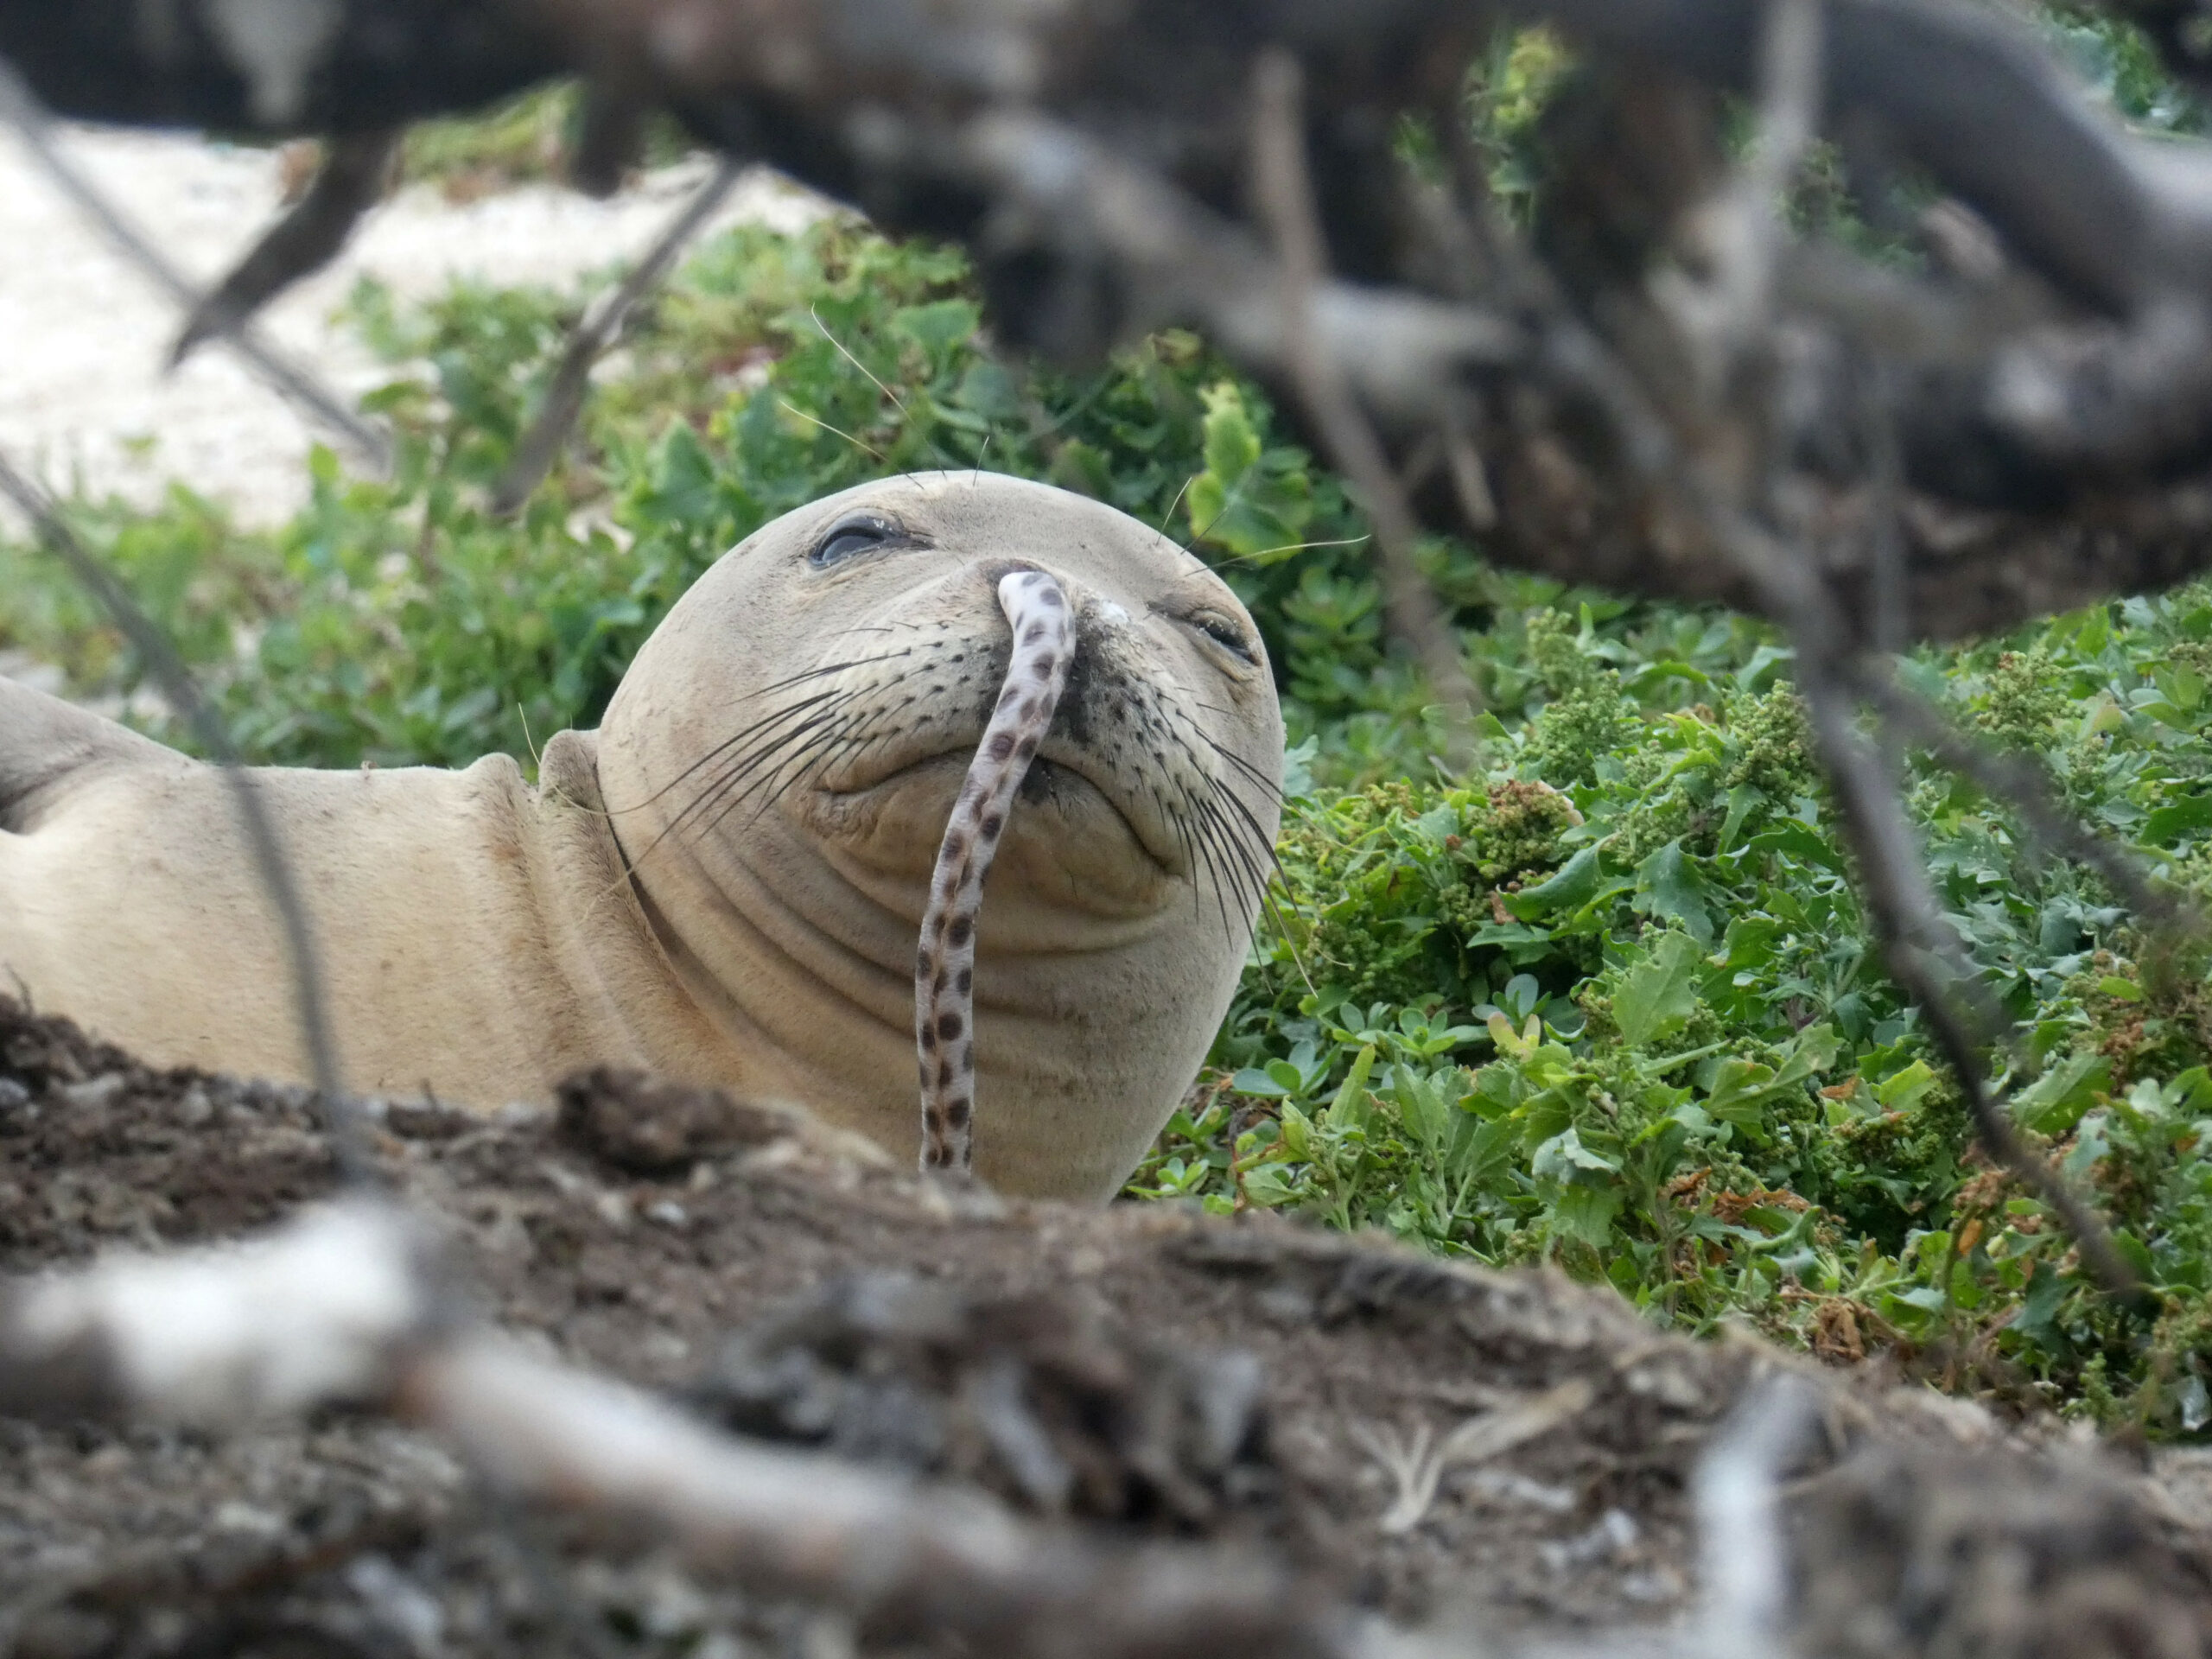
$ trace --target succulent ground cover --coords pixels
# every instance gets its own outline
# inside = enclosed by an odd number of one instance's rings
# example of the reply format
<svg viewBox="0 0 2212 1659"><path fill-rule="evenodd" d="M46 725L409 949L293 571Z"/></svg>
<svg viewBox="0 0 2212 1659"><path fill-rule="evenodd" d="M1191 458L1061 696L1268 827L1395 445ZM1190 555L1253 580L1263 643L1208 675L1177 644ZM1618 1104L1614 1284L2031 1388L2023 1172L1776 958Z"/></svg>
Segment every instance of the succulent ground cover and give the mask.
<svg viewBox="0 0 2212 1659"><path fill-rule="evenodd" d="M318 455L311 506L276 531L245 532L181 486L156 513L79 499L70 511L207 677L249 753L289 765L457 764L594 720L631 654L674 597L721 551L767 519L833 489L890 471L977 467L1050 479L1156 523L1217 564L1253 607L1279 671L1292 738L1280 884L1209 1069L1130 1186L1133 1197L1304 1211L1495 1263L1543 1260L1618 1289L1664 1324L1702 1332L1736 1318L1838 1358L1894 1352L1945 1382L2184 1436L2212 1424L2212 1018L2202 960L2152 951L2091 873L2030 855L2010 815L1946 772L1897 755L1948 912L1986 981L2021 1023L2010 1077L2018 1122L2097 1195L2158 1306L2125 1313L2098 1297L2044 1207L1979 1160L1959 1096L1870 950L1781 648L1765 628L1726 613L1614 599L1498 570L1472 545L1437 538L1421 550L1487 708L1475 766L1446 776L1419 674L1386 640L1361 520L1339 482L1282 440L1269 403L1187 335L1160 335L1087 377L1034 370L994 350L963 255L832 222L796 238L741 229L702 247L607 363L569 454L517 518L484 505L588 295L461 289L417 309L365 287L353 313L394 369L369 404L401 437L396 476L366 482ZM1910 664L1920 689L2045 766L2075 810L2184 889L2212 892L2212 589L2198 587L2088 609ZM181 741L119 639L41 554L0 544L0 640L62 665L75 690ZM1509 197L1526 171L1519 139L1556 57L1526 41L1492 66L1485 132ZM2114 35L2076 30L2118 99L2147 121L2188 124Z"/></svg>

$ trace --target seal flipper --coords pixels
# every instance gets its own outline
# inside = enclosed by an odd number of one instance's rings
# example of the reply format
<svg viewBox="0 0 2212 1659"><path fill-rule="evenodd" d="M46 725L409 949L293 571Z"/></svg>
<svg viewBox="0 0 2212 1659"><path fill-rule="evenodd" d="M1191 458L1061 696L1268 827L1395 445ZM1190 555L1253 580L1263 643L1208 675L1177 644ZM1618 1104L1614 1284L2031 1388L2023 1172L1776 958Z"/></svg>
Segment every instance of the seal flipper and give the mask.
<svg viewBox="0 0 2212 1659"><path fill-rule="evenodd" d="M88 772L111 766L178 759L174 752L115 722L10 679L0 677L0 832L28 833L59 791Z"/></svg>

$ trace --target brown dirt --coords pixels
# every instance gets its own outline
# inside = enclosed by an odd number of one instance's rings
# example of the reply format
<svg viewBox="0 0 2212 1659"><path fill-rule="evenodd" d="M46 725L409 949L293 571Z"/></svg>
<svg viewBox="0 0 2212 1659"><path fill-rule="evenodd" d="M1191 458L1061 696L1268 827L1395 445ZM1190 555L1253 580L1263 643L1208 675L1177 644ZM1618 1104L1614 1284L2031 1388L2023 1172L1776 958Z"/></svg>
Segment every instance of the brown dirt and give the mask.
<svg viewBox="0 0 2212 1659"><path fill-rule="evenodd" d="M1688 1477L1751 1380L1794 1363L1743 1339L1699 1345L1657 1333L1617 1300L1544 1274L1493 1274L1268 1218L1226 1222L1159 1205L1082 1210L948 1193L846 1150L785 1114L604 1075L572 1084L558 1109L486 1121L423 1108L378 1107L378 1154L404 1192L448 1224L488 1314L571 1359L683 1395L732 1427L977 1482L1020 1508L1170 1535L1236 1538L1287 1553L1314 1582L1400 1620L1475 1618L1486 1635L1652 1623L1688 1606L1695 1567ZM434 1442L378 1421L340 1416L218 1441L168 1431L0 1424L0 1654L71 1656L232 1653L815 1655L852 1651L852 1631L825 1613L751 1601L645 1546L599 1538L480 1491ZM1827 1435L1789 1488L1808 1653L2176 1656L2212 1652L2212 1532L2177 1498L2088 1450L2031 1451L1975 1410L1855 1373L1821 1380ZM263 1225L332 1188L332 1160L299 1092L146 1068L0 1004L0 1270L27 1274L111 1249L217 1239ZM1400 1489L1384 1465L1416 1440L1545 1401L1558 1424L1471 1466L1447 1470L1418 1521L1384 1530Z"/></svg>

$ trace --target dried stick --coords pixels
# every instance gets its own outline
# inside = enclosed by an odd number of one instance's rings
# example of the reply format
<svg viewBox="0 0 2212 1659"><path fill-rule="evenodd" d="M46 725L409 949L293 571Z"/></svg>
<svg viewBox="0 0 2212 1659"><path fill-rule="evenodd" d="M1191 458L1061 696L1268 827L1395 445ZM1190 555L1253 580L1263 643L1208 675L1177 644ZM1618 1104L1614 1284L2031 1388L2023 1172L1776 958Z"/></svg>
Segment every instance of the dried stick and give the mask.
<svg viewBox="0 0 2212 1659"><path fill-rule="evenodd" d="M1948 936L1921 850L1888 770L1853 727L1853 704L1833 642L1843 637L1817 614L1793 620L1792 633L1799 652L1799 689L1808 708L1818 747L1835 786L1847 836L1857 861L1868 915L1889 972L1920 1007L1938 1050L1951 1069L1986 1149L2060 1216L2093 1276L2117 1300L2139 1307L2147 1300L2144 1288L2095 1211L2061 1173L2023 1140L2003 1101L1988 1088L1981 1051L2002 1030L2001 1014L1981 1008L1980 1033L1972 1028L1960 1002L1974 986L1973 971L1955 937Z"/></svg>
<svg viewBox="0 0 2212 1659"><path fill-rule="evenodd" d="M2144 1291L2099 1217L2056 1169L2028 1147L1986 1082L1981 1053L2011 1023L1979 988L1956 939L1948 932L1916 839L1887 769L1855 731L1849 672L1857 634L1798 538L1770 535L1746 513L1700 458L1687 455L1650 402L1625 374L1604 372L1611 354L1592 340L1590 379L1608 388L1605 404L1642 441L1624 448L1648 460L1672 452L1675 461L1646 474L1654 487L1684 501L1713 546L1739 571L1766 611L1789 629L1817 749L1836 791L1877 944L1891 976L1921 1008L1938 1051L1954 1071L1985 1148L2061 1216L2091 1272L2117 1300L2139 1306ZM1729 217L1758 221L1764 228L1739 229L1733 241L1744 267L1719 286L1764 311L1770 302L1772 260L1782 232L1774 209L1781 162L1795 160L1811 129L1808 101L1820 84L1818 0L1770 0L1761 59L1765 140L1735 185ZM1707 295L1675 314L1716 371L1761 340L1747 334L1698 336ZM1723 384L1709 373L1709 391Z"/></svg>
<svg viewBox="0 0 2212 1659"><path fill-rule="evenodd" d="M359 220L376 202L385 188L403 136L399 129L385 129L333 138L325 160L303 198L270 228L226 278L194 307L168 357L172 369L210 337L236 333L276 295L328 263L343 247Z"/></svg>
<svg viewBox="0 0 2212 1659"><path fill-rule="evenodd" d="M1764 1382L1736 1411L1734 1426L1709 1451L1696 1472L1694 1493L1703 1574L1701 1620L1702 1651L1719 1659L1758 1659L1787 1649L1789 1561L1778 1499L1781 1476L1815 1416L1816 1402L1809 1385L1785 1375Z"/></svg>
<svg viewBox="0 0 2212 1659"><path fill-rule="evenodd" d="M1731 185L1699 215L1713 256L1713 278L1695 290L1699 297L1681 320L1707 349L1709 391L1717 391L1745 352L1764 345L1773 304L1777 262L1788 234L1776 210L1815 133L1822 60L1821 0L1768 0L1759 52L1760 133L1758 141L1733 175Z"/></svg>
<svg viewBox="0 0 2212 1659"><path fill-rule="evenodd" d="M16 129L30 154L54 185L90 218L123 255L191 316L199 315L204 302L196 286L128 220L54 142L52 119L29 88L4 60L0 60L0 117ZM379 474L388 473L393 459L387 436L361 419L309 374L274 351L243 320L216 316L210 319L217 333L270 388L346 442L365 463Z"/></svg>
<svg viewBox="0 0 2212 1659"><path fill-rule="evenodd" d="M192 674L165 634L63 519L51 500L3 455L0 455L0 489L29 519L39 539L96 600L131 645L173 709L184 718L228 784L259 874L279 917L290 963L296 1007L327 1131L342 1173L350 1182L372 1182L377 1178L365 1128L343 1088L314 927L260 791L219 714L200 691Z"/></svg>
<svg viewBox="0 0 2212 1659"><path fill-rule="evenodd" d="M1376 433L1360 409L1332 353L1320 346L1314 320L1314 296L1325 275L1325 249L1306 170L1301 121L1302 71L1288 51L1273 48L1260 59L1254 82L1254 154L1256 194L1280 258L1285 366L1326 448L1360 492L1374 530L1386 608L1395 631L1414 649L1444 709L1446 759L1454 773L1465 772L1476 757L1474 720L1478 699L1458 639L1414 557L1419 524Z"/></svg>
<svg viewBox="0 0 2212 1659"><path fill-rule="evenodd" d="M2142 866L2126 849L2091 830L2065 807L2045 770L2024 757L2005 753L1963 732L1933 704L1900 683L1876 660L1862 658L1843 666L1854 690L1904 739L1932 753L1940 762L2019 812L2031 835L2050 851L2088 866L2101 875L2129 908L2158 931L2182 939L2202 938L2209 929L2204 913L2185 894L2156 886Z"/></svg>
<svg viewBox="0 0 2212 1659"><path fill-rule="evenodd" d="M315 1208L261 1241L162 1257L111 1256L83 1270L0 1292L0 1409L24 1414L108 1415L222 1427L344 1402L383 1409L442 1434L479 1471L512 1495L650 1525L677 1540L696 1560L765 1593L799 1596L855 1611L880 1629L941 1629L965 1637L972 1651L1085 1659L1210 1659L1235 1651L1316 1659L1350 1652L1349 1624L1325 1601L1264 1561L1215 1549L1099 1544L1071 1529L1028 1525L982 1496L724 1435L645 1391L536 1357L481 1329L444 1325L423 1233L391 1205L359 1201Z"/></svg>
<svg viewBox="0 0 2212 1659"><path fill-rule="evenodd" d="M691 198L620 283L588 310L573 332L537 416L515 450L493 492L490 509L503 517L518 510L548 474L581 412L594 364L617 338L639 302L665 278L677 255L728 195L743 169L738 159L724 156L708 181Z"/></svg>
<svg viewBox="0 0 2212 1659"><path fill-rule="evenodd" d="M1936 1043L1965 1092L1978 1134L1991 1154L2051 1206L2077 1241L2086 1265L2113 1295L2133 1304L2141 1300L2141 1286L2095 1212L2059 1173L2025 1144L1986 1084L1980 1052L2008 1022L1980 997L1955 940L1931 929L1942 914L1892 781L1853 728L1851 700L1841 682L1853 670L1855 631L1802 549L1778 540L1741 513L1684 448L1639 383L1598 335L1570 314L1554 288L1535 267L1522 285L1542 312L1548 346L1537 359L1551 377L1591 399L1617 430L1618 448L1639 485L1659 499L1675 500L1740 575L1767 613L1783 622L1791 633L1821 756L1838 790L1878 943L1893 977L1925 1013ZM1974 1011L1987 1035L1978 1041L1957 1004L1961 996L1986 1004Z"/></svg>

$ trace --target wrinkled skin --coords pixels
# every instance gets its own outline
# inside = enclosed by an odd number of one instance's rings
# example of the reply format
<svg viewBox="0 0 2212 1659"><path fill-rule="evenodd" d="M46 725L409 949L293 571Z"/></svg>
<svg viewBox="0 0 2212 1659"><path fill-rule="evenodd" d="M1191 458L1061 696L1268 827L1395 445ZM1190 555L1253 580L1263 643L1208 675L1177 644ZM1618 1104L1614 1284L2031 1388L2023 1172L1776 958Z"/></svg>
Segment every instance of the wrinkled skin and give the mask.
<svg viewBox="0 0 2212 1659"><path fill-rule="evenodd" d="M976 1172L1009 1192L1104 1199L1115 1191L1188 1086L1233 992L1276 823L1282 728L1259 636L1232 594L1188 553L1088 499L988 474L883 480L799 510L766 527L708 571L642 649L595 733L562 733L545 747L537 790L501 755L464 771L256 772L313 909L347 1084L357 1090L486 1106L537 1096L582 1065L640 1063L676 1078L791 1099L910 1160L918 1143L912 977L931 868L953 802L1004 676L1010 642L995 585L1013 567L1050 570L1075 607L1077 652L1065 696L1014 809L983 895L976 973ZM0 681L0 963L38 1001L155 1060L299 1080L307 1069L282 937L219 774L90 715Z"/></svg>

